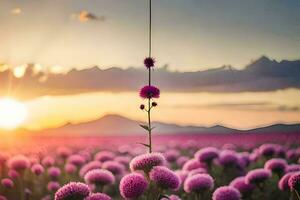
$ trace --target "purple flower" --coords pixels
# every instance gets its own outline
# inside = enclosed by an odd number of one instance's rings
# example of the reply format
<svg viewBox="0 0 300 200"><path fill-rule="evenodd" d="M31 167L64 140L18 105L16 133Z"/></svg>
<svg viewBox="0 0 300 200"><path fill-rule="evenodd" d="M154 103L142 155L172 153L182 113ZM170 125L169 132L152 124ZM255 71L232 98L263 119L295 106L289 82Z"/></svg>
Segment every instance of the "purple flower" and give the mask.
<svg viewBox="0 0 300 200"><path fill-rule="evenodd" d="M0 195L0 200L6 200L8 199L4 196Z"/></svg>
<svg viewBox="0 0 300 200"><path fill-rule="evenodd" d="M21 176L20 175L16 170L15 170L12 169L8 171L8 176L12 179L16 179Z"/></svg>
<svg viewBox="0 0 300 200"><path fill-rule="evenodd" d="M131 157L127 156L117 156L114 160L119 163L125 165L123 166L128 166L131 160Z"/></svg>
<svg viewBox="0 0 300 200"><path fill-rule="evenodd" d="M48 167L53 166L55 163L55 159L54 158L50 156L48 156L44 157L44 159L42 161L43 166Z"/></svg>
<svg viewBox="0 0 300 200"><path fill-rule="evenodd" d="M107 195L103 193L93 193L95 194L91 194L84 200L112 200L111 197L110 197Z"/></svg>
<svg viewBox="0 0 300 200"><path fill-rule="evenodd" d="M212 177L210 175L206 174L195 174L197 175L190 176L185 180L184 185L184 191L188 193L194 192L196 193L200 193L205 191L212 190L214 186L214 181Z"/></svg>
<svg viewBox="0 0 300 200"><path fill-rule="evenodd" d="M102 164L102 168L107 170L111 172L115 175L120 175L124 173L125 169L124 165L121 164L115 161L107 161Z"/></svg>
<svg viewBox="0 0 300 200"><path fill-rule="evenodd" d="M175 190L179 188L180 184L180 180L176 173L175 173L166 167L164 166L156 166L151 170L149 175L150 179L151 180L159 187L165 189L171 189Z"/></svg>
<svg viewBox="0 0 300 200"><path fill-rule="evenodd" d="M241 192L242 194L246 194L252 192L255 188L255 186L251 184L247 183L246 182L245 177L239 177L235 178L235 179L231 181L230 186L234 187L235 188Z"/></svg>
<svg viewBox="0 0 300 200"><path fill-rule="evenodd" d="M239 200L241 199L241 195L239 191L236 189L230 186L222 186L215 190L215 191L212 198L214 200Z"/></svg>
<svg viewBox="0 0 300 200"><path fill-rule="evenodd" d="M185 156L181 156L176 160L176 164L180 167L182 167L189 159L189 157Z"/></svg>
<svg viewBox="0 0 300 200"><path fill-rule="evenodd" d="M157 87L153 86L152 86L146 85L148 86L144 86L140 91L140 97L145 98L149 98L147 99L154 98L159 98L160 96L160 91Z"/></svg>
<svg viewBox="0 0 300 200"><path fill-rule="evenodd" d="M104 169L94 169L89 171L85 174L84 179L87 184L104 185L111 185L115 183L115 178L113 174L109 171Z"/></svg>
<svg viewBox="0 0 300 200"><path fill-rule="evenodd" d="M47 185L47 187L48 191L53 192L55 192L60 188L60 184L58 182L54 181L50 181Z"/></svg>
<svg viewBox="0 0 300 200"><path fill-rule="evenodd" d="M144 65L147 67L145 68L149 68L154 67L155 61L155 59L151 57L148 57L144 59Z"/></svg>
<svg viewBox="0 0 300 200"><path fill-rule="evenodd" d="M59 156L64 159L65 159L71 155L72 153L72 152L69 148L65 147L59 147L57 150L57 152L58 156Z"/></svg>
<svg viewBox="0 0 300 200"><path fill-rule="evenodd" d="M291 164L287 166L285 170L286 174L288 172L295 172L300 171L300 165L298 164Z"/></svg>
<svg viewBox="0 0 300 200"><path fill-rule="evenodd" d="M294 173L294 175L293 173L289 179L288 184L291 190L294 190L299 191L300 189L300 173Z"/></svg>
<svg viewBox="0 0 300 200"><path fill-rule="evenodd" d="M147 173L154 167L157 166L161 166L165 164L166 162L164 157L162 154L153 152L155 153L149 153L140 155L133 158L130 163L130 167L131 171L136 171L141 170Z"/></svg>
<svg viewBox="0 0 300 200"><path fill-rule="evenodd" d="M190 159L192 160L189 160L184 164L182 169L188 171L189 171L199 168L206 168L206 165L203 163L202 163L195 159Z"/></svg>
<svg viewBox="0 0 300 200"><path fill-rule="evenodd" d="M44 174L44 167L42 165L38 164L34 164L31 168L31 170L34 174L38 176L42 174L43 172Z"/></svg>
<svg viewBox="0 0 300 200"><path fill-rule="evenodd" d="M146 190L148 186L148 182L147 181L141 174L134 173L126 175L121 179L119 188L121 196L126 199L133 199L137 198L143 194Z"/></svg>
<svg viewBox="0 0 300 200"><path fill-rule="evenodd" d="M102 162L109 161L109 160L113 160L115 156L115 154L109 151L100 151L102 152L98 152L95 156L95 160Z"/></svg>
<svg viewBox="0 0 300 200"><path fill-rule="evenodd" d="M81 168L79 173L81 177L85 177L83 176L89 171L95 169L101 169L102 164L100 163L102 162L96 161L92 161L88 163L83 166L81 167L83 168Z"/></svg>
<svg viewBox="0 0 300 200"><path fill-rule="evenodd" d="M88 195L89 197L90 191L89 186L83 183L77 182L70 182L59 189L55 194L55 200L75 200L84 200Z"/></svg>
<svg viewBox="0 0 300 200"><path fill-rule="evenodd" d="M164 156L168 162L175 162L176 160L180 155L179 151L174 149L173 149L166 151L164 154Z"/></svg>
<svg viewBox="0 0 300 200"><path fill-rule="evenodd" d="M83 165L85 162L85 158L83 156L79 155L75 155L77 154L73 155L72 155L68 157L67 162L70 164L72 164L78 167Z"/></svg>
<svg viewBox="0 0 300 200"><path fill-rule="evenodd" d="M264 144L259 147L259 151L260 155L267 157L270 157L276 154L276 145L272 144Z"/></svg>
<svg viewBox="0 0 300 200"><path fill-rule="evenodd" d="M75 165L67 163L64 167L64 168L66 172L66 173L70 174L74 174L76 172L77 168Z"/></svg>
<svg viewBox="0 0 300 200"><path fill-rule="evenodd" d="M160 200L181 200L180 197L179 197L176 195L171 195L169 196L167 197L169 198L163 198Z"/></svg>
<svg viewBox="0 0 300 200"><path fill-rule="evenodd" d="M265 163L264 168L273 172L277 174L282 174L285 170L286 166L287 168L287 164L286 160L278 158L274 158L269 160Z"/></svg>
<svg viewBox="0 0 300 200"><path fill-rule="evenodd" d="M61 174L61 170L57 167L50 167L48 170L48 174L52 180L56 180Z"/></svg>
<svg viewBox="0 0 300 200"><path fill-rule="evenodd" d="M205 173L206 175L207 171L205 168L196 168L198 169L191 170L188 175L188 176L192 176L197 174L201 174Z"/></svg>
<svg viewBox="0 0 300 200"><path fill-rule="evenodd" d="M219 150L213 147L205 147L207 148L203 148L195 153L195 158L200 162L205 162L207 163L211 162L211 161L219 156Z"/></svg>
<svg viewBox="0 0 300 200"><path fill-rule="evenodd" d="M294 172L290 172L286 174L280 179L280 181L278 183L278 188L283 191L285 190L289 190L290 189L289 186L288 182L292 174L293 176Z"/></svg>
<svg viewBox="0 0 300 200"><path fill-rule="evenodd" d="M218 160L221 165L226 167L229 166L237 166L239 160L237 155L236 152L229 150L225 150L221 152L219 156L219 160Z"/></svg>
<svg viewBox="0 0 300 200"><path fill-rule="evenodd" d="M5 178L1 180L1 185L6 188L13 188L14 184L12 180L8 178Z"/></svg>
<svg viewBox="0 0 300 200"><path fill-rule="evenodd" d="M30 167L30 162L28 158L22 155L19 155L15 156L11 158L7 161L7 166L11 169L18 171L22 171Z"/></svg>
<svg viewBox="0 0 300 200"><path fill-rule="evenodd" d="M245 181L246 179L246 183L251 184L257 184L261 183L265 181L271 177L271 172L269 170L263 169L256 169L249 171L246 176Z"/></svg>

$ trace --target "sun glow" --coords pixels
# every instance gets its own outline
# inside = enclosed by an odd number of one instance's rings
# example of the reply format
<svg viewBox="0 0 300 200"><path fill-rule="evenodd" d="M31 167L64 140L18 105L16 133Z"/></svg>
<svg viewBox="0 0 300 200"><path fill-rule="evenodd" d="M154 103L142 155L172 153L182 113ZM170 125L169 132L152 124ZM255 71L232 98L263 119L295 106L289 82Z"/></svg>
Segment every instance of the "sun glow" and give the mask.
<svg viewBox="0 0 300 200"><path fill-rule="evenodd" d="M7 129L14 129L18 127L23 123L27 116L27 110L26 106L22 103L12 99L8 98L3 98L5 99L0 99L0 128Z"/></svg>

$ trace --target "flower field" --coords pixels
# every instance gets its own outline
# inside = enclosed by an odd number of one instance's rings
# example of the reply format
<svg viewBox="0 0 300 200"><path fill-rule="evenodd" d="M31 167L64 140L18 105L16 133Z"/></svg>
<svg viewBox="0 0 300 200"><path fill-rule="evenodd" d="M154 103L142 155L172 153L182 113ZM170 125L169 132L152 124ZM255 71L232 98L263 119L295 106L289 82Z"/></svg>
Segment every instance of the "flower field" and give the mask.
<svg viewBox="0 0 300 200"><path fill-rule="evenodd" d="M155 136L153 142L153 153L147 153L147 148L137 143L144 142L145 137L85 137L65 138L33 137L16 140L12 139L0 142L0 174L1 178L0 195L0 200L92 200L127 199L154 200L159 199L182 200L230 200L249 199L258 200L266 199L279 200L298 199L300 184L300 149L299 145L300 137L298 133L286 135L276 133L265 135L254 134L244 135L193 135Z"/></svg>

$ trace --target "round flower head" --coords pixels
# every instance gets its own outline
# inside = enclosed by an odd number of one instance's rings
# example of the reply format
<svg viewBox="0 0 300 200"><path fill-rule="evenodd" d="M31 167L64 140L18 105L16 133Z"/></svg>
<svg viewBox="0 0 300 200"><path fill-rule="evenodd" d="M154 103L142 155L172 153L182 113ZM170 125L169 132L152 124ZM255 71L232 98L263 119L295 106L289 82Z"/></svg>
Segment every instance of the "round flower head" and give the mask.
<svg viewBox="0 0 300 200"><path fill-rule="evenodd" d="M141 170L147 173L154 167L157 166L161 166L165 164L165 159L163 155L159 153L146 153L148 154L143 154L135 157L131 160L130 165L131 172L132 171L136 171Z"/></svg>
<svg viewBox="0 0 300 200"><path fill-rule="evenodd" d="M34 174L38 176L42 174L43 172L44 174L44 167L42 165L38 164L34 164L31 168L31 170Z"/></svg>
<svg viewBox="0 0 300 200"><path fill-rule="evenodd" d="M236 189L230 186L222 186L224 187L220 187L214 191L212 199L215 200L239 200L241 199L241 195L239 191Z"/></svg>
<svg viewBox="0 0 300 200"><path fill-rule="evenodd" d="M84 200L112 200L111 197L110 197L107 195L103 193L93 193L95 194L91 194Z"/></svg>
<svg viewBox="0 0 300 200"><path fill-rule="evenodd" d="M191 171L196 169L199 168L206 168L206 165L203 163L202 163L195 159L190 159L192 160L189 160L184 164L182 169L187 171Z"/></svg>
<svg viewBox="0 0 300 200"><path fill-rule="evenodd" d="M89 171L85 174L84 179L87 184L104 185L110 185L115 183L115 178L113 174L109 171L104 169L94 169Z"/></svg>
<svg viewBox="0 0 300 200"><path fill-rule="evenodd" d="M198 169L191 170L188 174L188 176L192 176L198 174L207 174L207 170L204 168L196 168Z"/></svg>
<svg viewBox="0 0 300 200"><path fill-rule="evenodd" d="M121 196L126 199L133 199L137 198L143 194L146 190L148 186L148 182L147 181L141 174L134 173L126 175L121 179L119 188Z"/></svg>
<svg viewBox="0 0 300 200"><path fill-rule="evenodd" d="M171 195L169 196L167 197L169 198L165 198L165 197L160 200L181 200L180 197L179 197L176 195Z"/></svg>
<svg viewBox="0 0 300 200"><path fill-rule="evenodd" d="M28 158L22 155L19 155L15 156L11 158L7 161L7 164L9 168L17 171L22 171L30 167L30 162Z"/></svg>
<svg viewBox="0 0 300 200"><path fill-rule="evenodd" d="M251 184L257 184L261 183L265 181L271 177L271 172L269 170L261 169L256 169L249 171L247 174L245 180L246 178L246 183Z"/></svg>
<svg viewBox="0 0 300 200"><path fill-rule="evenodd" d="M160 91L157 87L153 86L146 85L148 86L144 86L140 91L140 97L145 98L151 99L152 98L159 98L160 96Z"/></svg>
<svg viewBox="0 0 300 200"><path fill-rule="evenodd" d="M188 193L194 192L196 193L200 193L205 191L212 190L214 186L214 181L212 177L210 175L206 174L196 174L196 175L188 177L185 181L184 184L184 191Z"/></svg>
<svg viewBox="0 0 300 200"><path fill-rule="evenodd" d="M113 160L115 156L115 154L109 151L100 151L102 152L98 152L95 156L95 158L94 156L95 160L102 162L109 161L109 160Z"/></svg>
<svg viewBox="0 0 300 200"><path fill-rule="evenodd" d="M61 175L61 170L57 167L50 167L48 170L48 174L50 178L55 180L56 179Z"/></svg>
<svg viewBox="0 0 300 200"><path fill-rule="evenodd" d="M67 162L74 165L78 167L78 166L82 166L85 162L85 158L83 156L79 155L75 155L77 154L73 155L72 155L68 157Z"/></svg>
<svg viewBox="0 0 300 200"><path fill-rule="evenodd" d="M149 68L154 67L155 61L155 59L151 57L148 57L144 59L144 65L147 67L145 68Z"/></svg>
<svg viewBox="0 0 300 200"><path fill-rule="evenodd" d="M6 200L8 199L4 196L0 195L0 200Z"/></svg>
<svg viewBox="0 0 300 200"><path fill-rule="evenodd" d="M81 177L85 177L83 176L89 171L95 169L101 169L102 164L100 163L102 162L96 161L92 161L88 163L83 166L81 167L83 168L81 168L79 173Z"/></svg>
<svg viewBox="0 0 300 200"><path fill-rule="evenodd" d="M294 172L290 172L286 174L280 179L280 181L278 183L278 188L283 191L291 189L289 187L289 186L288 182L292 174L293 176Z"/></svg>
<svg viewBox="0 0 300 200"><path fill-rule="evenodd" d="M58 182L54 181L50 181L47 185L47 187L48 191L53 192L57 191L60 187L60 184Z"/></svg>
<svg viewBox="0 0 300 200"><path fill-rule="evenodd" d="M288 184L291 190L293 190L300 191L300 173L294 173L294 175L293 173L289 179Z"/></svg>
<svg viewBox="0 0 300 200"><path fill-rule="evenodd" d="M211 162L211 161L219 156L219 150L213 147L206 147L201 149L195 153L195 158L200 162L204 162L208 163Z"/></svg>
<svg viewBox="0 0 300 200"><path fill-rule="evenodd" d="M264 144L259 147L259 151L260 155L267 157L271 157L271 156L275 155L276 151L276 145L272 144Z"/></svg>
<svg viewBox="0 0 300 200"><path fill-rule="evenodd" d="M300 171L300 165L298 164L291 164L287 166L285 170L286 174L288 172L296 172Z"/></svg>
<svg viewBox="0 0 300 200"><path fill-rule="evenodd" d="M175 190L179 188L180 184L180 180L176 173L175 173L166 167L164 166L156 166L151 170L149 175L150 179L151 180L159 187L165 189L171 189Z"/></svg>
<svg viewBox="0 0 300 200"><path fill-rule="evenodd" d="M186 156L181 156L176 160L176 164L180 167L181 167L190 159Z"/></svg>
<svg viewBox="0 0 300 200"><path fill-rule="evenodd" d="M70 182L59 189L55 194L55 200L75 200L84 200L88 195L89 197L90 191L89 186L83 183L77 182Z"/></svg>
<svg viewBox="0 0 300 200"><path fill-rule="evenodd" d="M47 156L43 158L42 162L43 166L48 167L53 166L55 163L55 159L51 156Z"/></svg>
<svg viewBox="0 0 300 200"><path fill-rule="evenodd" d="M69 148L65 147L59 147L56 152L57 152L58 156L59 156L64 159L65 159L72 154L72 152Z"/></svg>
<svg viewBox="0 0 300 200"><path fill-rule="evenodd" d="M1 180L1 185L5 188L13 188L14 184L12 180L8 178L5 178Z"/></svg>
<svg viewBox="0 0 300 200"><path fill-rule="evenodd" d="M12 169L8 171L8 176L12 179L16 179L21 176L20 175L16 170L15 170Z"/></svg>
<svg viewBox="0 0 300 200"><path fill-rule="evenodd" d="M269 160L265 163L264 168L273 172L277 174L282 174L285 170L286 166L287 168L287 164L286 160L278 158L274 158Z"/></svg>
<svg viewBox="0 0 300 200"><path fill-rule="evenodd" d="M225 150L221 152L219 156L219 160L218 160L221 165L226 167L227 166L237 166L238 164L239 159L238 158L237 154L233 151L229 150Z"/></svg>
<svg viewBox="0 0 300 200"><path fill-rule="evenodd" d="M241 192L242 194L246 194L252 192L255 188L255 186L251 184L246 183L245 177L238 177L234 179L230 184L230 186L234 187L235 188Z"/></svg>
<svg viewBox="0 0 300 200"><path fill-rule="evenodd" d="M115 175L120 175L124 173L125 169L125 167L121 164L115 161L107 161L103 163L102 168L107 170L111 172Z"/></svg>
<svg viewBox="0 0 300 200"><path fill-rule="evenodd" d="M180 155L179 151L174 149L170 149L172 150L169 150L164 153L164 157L165 157L167 161L171 163L176 161L176 160Z"/></svg>
<svg viewBox="0 0 300 200"><path fill-rule="evenodd" d="M239 158L238 162L241 167L244 168L248 166L249 166L249 165L251 162L250 158L250 154L248 152L245 152L238 154L238 160Z"/></svg>
<svg viewBox="0 0 300 200"><path fill-rule="evenodd" d="M68 164L65 164L64 168L66 173L70 174L74 174L76 172L77 168L75 165L67 163Z"/></svg>

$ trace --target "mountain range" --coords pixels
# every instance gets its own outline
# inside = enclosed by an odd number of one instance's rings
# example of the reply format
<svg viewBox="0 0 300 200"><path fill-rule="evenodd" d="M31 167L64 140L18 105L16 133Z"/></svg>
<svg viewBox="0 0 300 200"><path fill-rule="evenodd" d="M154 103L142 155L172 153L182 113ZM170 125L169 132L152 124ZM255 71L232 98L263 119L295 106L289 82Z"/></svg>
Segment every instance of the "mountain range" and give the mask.
<svg viewBox="0 0 300 200"><path fill-rule="evenodd" d="M160 87L162 91L169 92L220 92L224 93L229 92L253 92L272 91L290 88L300 88L300 60L289 61L287 60L277 61L263 56L238 69L231 66L224 66L200 71L186 72L173 71L169 70L167 66L155 69L153 76L153 82ZM85 92L108 91L113 92L136 91L145 84L146 75L145 71L142 67L136 68L131 67L126 69L115 67L104 69L97 66L80 70L74 69L66 73L54 74L43 72L36 72L33 64L28 64L25 72L22 77L12 77L10 69L3 71L0 70L0 95L4 92L6 92L6 88L18 88L18 95L22 98L32 98L45 95L59 95L76 94Z"/></svg>
<svg viewBox="0 0 300 200"><path fill-rule="evenodd" d="M75 124L67 124L63 126L56 128L43 130L38 132L39 134L44 135L49 135L54 136L61 135L65 136L72 135L84 136L107 135L133 135L144 134L144 130L138 124L145 124L141 121L137 121L118 115L106 115L98 119L93 121ZM300 133L300 124L279 124L248 130L242 130L234 129L218 125L210 127L196 126L182 126L175 124L171 124L159 122L154 122L153 125L155 128L154 132L158 134L220 134L243 133Z"/></svg>

